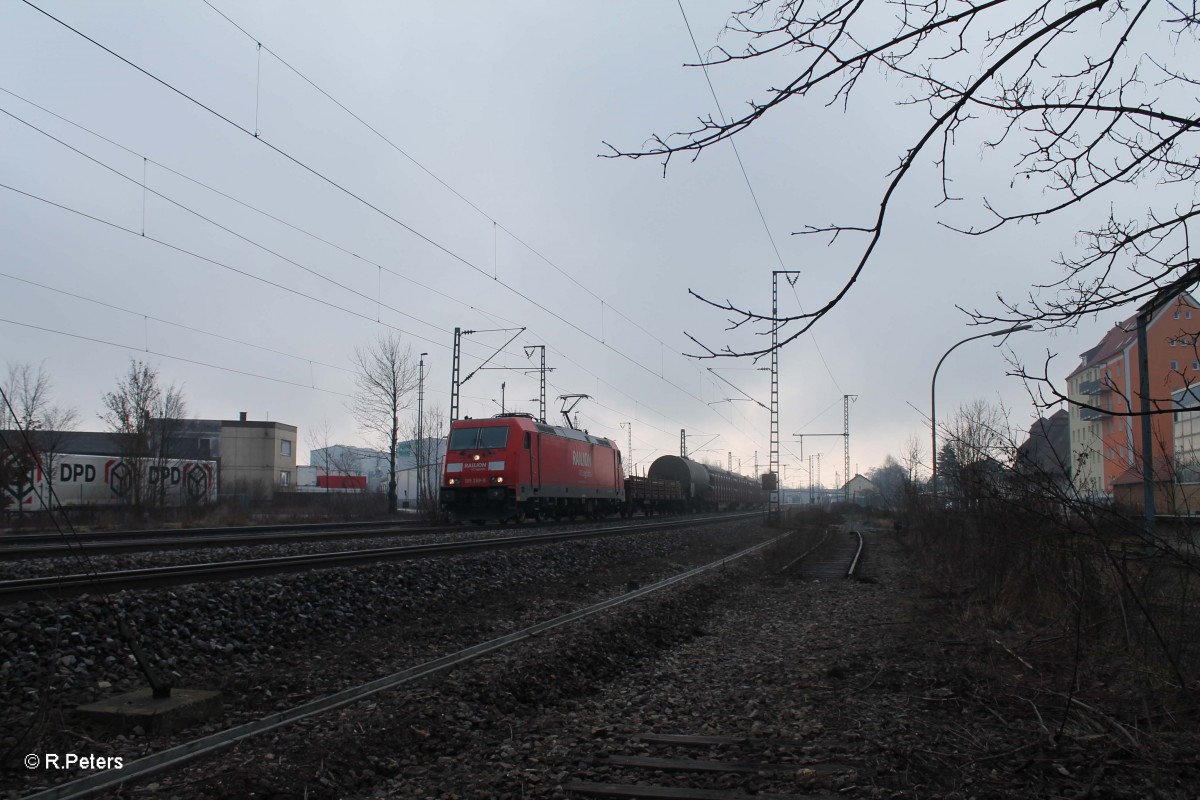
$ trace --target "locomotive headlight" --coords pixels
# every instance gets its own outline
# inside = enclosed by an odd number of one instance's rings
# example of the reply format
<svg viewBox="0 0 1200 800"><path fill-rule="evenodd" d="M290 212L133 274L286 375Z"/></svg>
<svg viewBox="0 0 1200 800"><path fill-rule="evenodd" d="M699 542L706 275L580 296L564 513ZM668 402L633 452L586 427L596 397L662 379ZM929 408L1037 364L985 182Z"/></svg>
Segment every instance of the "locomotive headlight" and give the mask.
<svg viewBox="0 0 1200 800"><path fill-rule="evenodd" d="M479 454L474 454L473 457L473 461L477 461L476 462L480 461L481 457Z"/></svg>
<svg viewBox="0 0 1200 800"><path fill-rule="evenodd" d="M456 485L459 481L459 479L455 478L448 478L446 482L450 485Z"/></svg>
<svg viewBox="0 0 1200 800"><path fill-rule="evenodd" d="M504 476L492 476L491 481L495 483L500 484L504 483Z"/></svg>

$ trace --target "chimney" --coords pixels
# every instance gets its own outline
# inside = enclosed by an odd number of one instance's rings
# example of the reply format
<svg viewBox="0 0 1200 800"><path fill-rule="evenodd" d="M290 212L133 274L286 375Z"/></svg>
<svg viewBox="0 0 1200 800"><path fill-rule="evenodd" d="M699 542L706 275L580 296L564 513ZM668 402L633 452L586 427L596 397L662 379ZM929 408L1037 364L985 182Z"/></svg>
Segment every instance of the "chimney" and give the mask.
<svg viewBox="0 0 1200 800"><path fill-rule="evenodd" d="M239 413L239 419L242 423L243 422L247 421L247 412L243 411Z"/></svg>

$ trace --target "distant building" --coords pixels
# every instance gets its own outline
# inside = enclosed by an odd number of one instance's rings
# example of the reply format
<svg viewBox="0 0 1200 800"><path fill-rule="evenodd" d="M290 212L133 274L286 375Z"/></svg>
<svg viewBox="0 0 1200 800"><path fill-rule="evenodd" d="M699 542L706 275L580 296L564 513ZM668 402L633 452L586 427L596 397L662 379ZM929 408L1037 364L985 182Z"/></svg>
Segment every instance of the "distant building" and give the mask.
<svg viewBox="0 0 1200 800"><path fill-rule="evenodd" d="M239 420L177 420L172 424L164 454L169 459L182 461L217 462L216 484L218 497L269 500L279 491L290 491L296 482L296 457L297 427L277 422L247 420L244 412ZM81 456L122 457L129 449L121 447L121 437L111 432L99 431L53 431L56 451Z"/></svg>
<svg viewBox="0 0 1200 800"><path fill-rule="evenodd" d="M870 479L860 474L857 474L843 486L843 497L848 497L851 504L872 507L876 507L882 504L882 498L878 488Z"/></svg>
<svg viewBox="0 0 1200 800"><path fill-rule="evenodd" d="M1069 481L1071 460L1070 414L1067 410L1060 409L1048 417L1039 419L1031 426L1027 439L1018 447L1015 464L1016 471L1028 477L1051 480L1060 485L1064 485Z"/></svg>
<svg viewBox="0 0 1200 800"><path fill-rule="evenodd" d="M387 492L389 463L386 451L339 444L310 451L310 466L331 476L362 476L365 480L365 491L383 493ZM417 498L417 464L415 439L397 443L397 497L400 504L415 505ZM426 483L432 498L436 498L446 449L446 440L442 438L426 438L424 448L427 457L425 465Z"/></svg>
<svg viewBox="0 0 1200 800"><path fill-rule="evenodd" d="M1114 484L1137 467L1141 460L1142 442L1140 417L1118 415L1139 411L1139 351L1137 343L1136 315L1113 327L1094 347L1082 353L1080 365L1068 376L1068 396L1072 404L1069 417L1071 479L1080 492L1112 497ZM1200 306L1189 294L1183 293L1159 309L1151 318L1146 330L1150 396L1162 399L1200 379L1200 351L1197 347L1197 334L1200 327ZM1151 418L1152 440L1157 454L1170 459L1175 448L1171 414L1160 414Z"/></svg>

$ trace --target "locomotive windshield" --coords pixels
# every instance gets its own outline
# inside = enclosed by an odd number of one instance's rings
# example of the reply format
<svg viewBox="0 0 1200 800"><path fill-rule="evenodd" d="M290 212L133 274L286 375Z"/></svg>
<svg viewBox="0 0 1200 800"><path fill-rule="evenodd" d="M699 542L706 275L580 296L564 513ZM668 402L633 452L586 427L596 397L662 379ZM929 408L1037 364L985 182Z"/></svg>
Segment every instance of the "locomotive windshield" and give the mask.
<svg viewBox="0 0 1200 800"><path fill-rule="evenodd" d="M449 443L449 450L484 449L501 449L506 446L508 427L465 427L452 430Z"/></svg>

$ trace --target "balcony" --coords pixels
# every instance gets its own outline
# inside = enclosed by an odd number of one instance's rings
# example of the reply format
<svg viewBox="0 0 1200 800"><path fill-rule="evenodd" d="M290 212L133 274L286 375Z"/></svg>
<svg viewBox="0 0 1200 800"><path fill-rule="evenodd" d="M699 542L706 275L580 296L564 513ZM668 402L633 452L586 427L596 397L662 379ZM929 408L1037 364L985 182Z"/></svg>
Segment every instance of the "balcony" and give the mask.
<svg viewBox="0 0 1200 800"><path fill-rule="evenodd" d="M1097 395L1108 389L1099 378L1095 380L1081 382L1079 386L1079 390L1082 395L1089 396Z"/></svg>
<svg viewBox="0 0 1200 800"><path fill-rule="evenodd" d="M1100 411L1087 408L1082 408L1080 411L1080 419L1084 421L1096 421L1102 419L1106 416L1105 412Z"/></svg>

